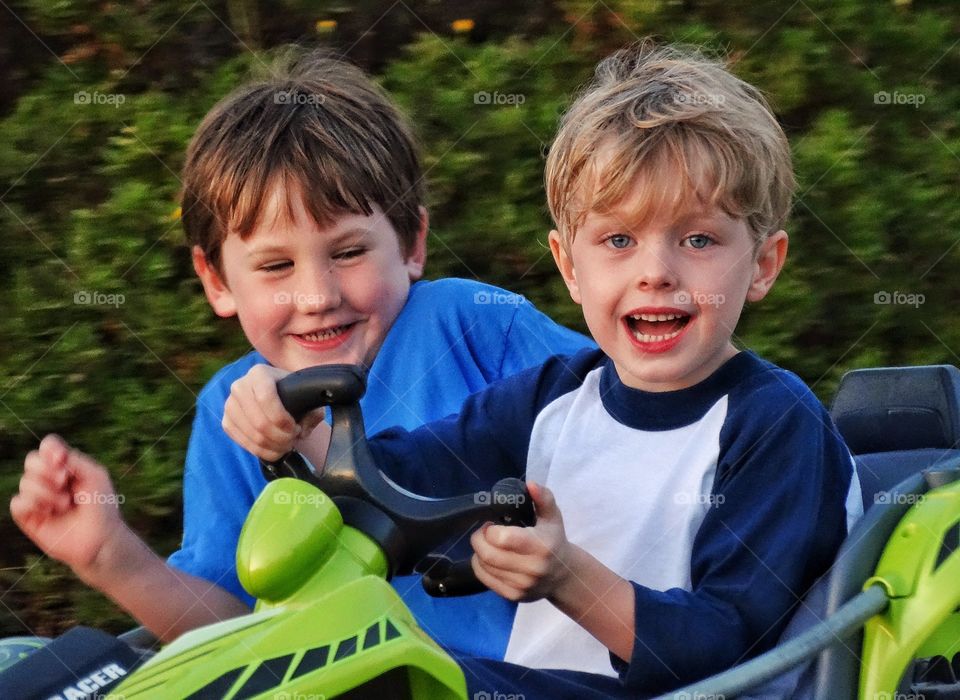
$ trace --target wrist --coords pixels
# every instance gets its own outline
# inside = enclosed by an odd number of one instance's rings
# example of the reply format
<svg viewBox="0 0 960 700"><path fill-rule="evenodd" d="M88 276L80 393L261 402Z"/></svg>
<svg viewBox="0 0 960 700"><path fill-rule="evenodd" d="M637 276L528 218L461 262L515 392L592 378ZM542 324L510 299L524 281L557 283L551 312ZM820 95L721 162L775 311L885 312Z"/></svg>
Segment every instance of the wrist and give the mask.
<svg viewBox="0 0 960 700"><path fill-rule="evenodd" d="M584 556L586 552L578 546L573 544L568 541L562 551L558 553L557 557L559 561L559 574L556 578L552 593L548 597L551 603L562 609L567 607L582 596L584 575Z"/></svg>
<svg viewBox="0 0 960 700"><path fill-rule="evenodd" d="M126 580L134 573L142 570L144 546L140 538L120 519L114 526L110 527L109 533L91 561L85 565L74 568L74 573L87 584L102 591L107 591L114 582Z"/></svg>

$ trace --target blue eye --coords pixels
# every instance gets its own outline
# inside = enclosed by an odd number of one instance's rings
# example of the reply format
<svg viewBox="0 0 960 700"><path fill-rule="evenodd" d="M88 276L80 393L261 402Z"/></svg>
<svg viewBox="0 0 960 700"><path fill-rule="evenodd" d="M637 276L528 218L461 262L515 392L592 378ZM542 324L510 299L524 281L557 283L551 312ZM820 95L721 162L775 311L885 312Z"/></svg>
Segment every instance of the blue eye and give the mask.
<svg viewBox="0 0 960 700"><path fill-rule="evenodd" d="M704 234L695 234L688 237L684 240L684 243L695 249L704 249L714 241L708 236Z"/></svg>
<svg viewBox="0 0 960 700"><path fill-rule="evenodd" d="M604 240L604 243L616 249L621 250L629 247L632 241L631 241L630 237L624 234L612 234Z"/></svg>

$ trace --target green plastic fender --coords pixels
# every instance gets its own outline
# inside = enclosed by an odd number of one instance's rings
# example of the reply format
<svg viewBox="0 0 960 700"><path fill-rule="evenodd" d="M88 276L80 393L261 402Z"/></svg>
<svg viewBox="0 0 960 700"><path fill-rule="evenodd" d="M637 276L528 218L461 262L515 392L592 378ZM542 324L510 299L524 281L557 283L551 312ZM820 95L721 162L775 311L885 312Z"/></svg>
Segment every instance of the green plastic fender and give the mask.
<svg viewBox="0 0 960 700"><path fill-rule="evenodd" d="M940 655L950 659L960 650L960 614L956 613L960 600L960 550L956 549L957 529L960 525L960 480L922 495L903 495L916 501L895 529L878 564L875 575L866 581L864 589L878 582L887 589L891 599L887 611L870 619L865 625L860 690L860 699L877 700L895 697L902 677L913 659Z"/></svg>

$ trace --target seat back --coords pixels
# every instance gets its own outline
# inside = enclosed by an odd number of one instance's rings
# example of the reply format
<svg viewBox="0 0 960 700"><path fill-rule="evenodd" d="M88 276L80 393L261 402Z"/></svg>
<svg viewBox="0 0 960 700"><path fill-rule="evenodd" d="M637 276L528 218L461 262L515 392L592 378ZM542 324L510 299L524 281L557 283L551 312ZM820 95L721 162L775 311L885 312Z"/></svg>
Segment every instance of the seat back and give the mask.
<svg viewBox="0 0 960 700"><path fill-rule="evenodd" d="M960 369L947 365L854 370L843 376L830 413L856 460L865 510L889 496L889 490L913 474L960 456Z"/></svg>

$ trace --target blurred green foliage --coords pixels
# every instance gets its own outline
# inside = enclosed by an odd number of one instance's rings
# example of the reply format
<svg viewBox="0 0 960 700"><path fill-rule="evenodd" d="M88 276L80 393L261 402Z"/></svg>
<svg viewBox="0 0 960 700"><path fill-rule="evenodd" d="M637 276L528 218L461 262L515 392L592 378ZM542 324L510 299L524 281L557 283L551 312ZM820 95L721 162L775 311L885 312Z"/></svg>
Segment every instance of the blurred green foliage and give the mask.
<svg viewBox="0 0 960 700"><path fill-rule="evenodd" d="M190 135L206 111L267 57L259 51L287 41L328 45L373 70L409 115L422 141L432 221L428 275L477 277L524 294L559 321L583 329L579 311L569 300L545 244L549 224L542 184L543 161L560 113L602 55L643 35L700 44L728 56L736 73L765 90L792 140L800 189L790 226L791 250L787 268L769 298L746 312L737 333L739 341L800 374L824 398L830 397L842 372L858 366L960 362L960 326L952 319L960 291L960 206L957 201L960 97L960 16L953 1L807 0L798 3L641 0L464 3L284 2L279 13L250 0L203 4L172 0L129 4L31 0L10 5L0 33L0 66L8 65L11 79L0 93L0 286L8 311L0 316L0 484L5 495L15 491L24 456L47 432L57 432L110 466L130 524L163 554L175 549L180 533L180 476L196 392L214 371L249 348L236 325L213 317L195 280L176 214L179 171ZM0 525L5 557L0 575L0 634L55 633L79 622L118 630L132 623L58 565L38 556L4 513ZM923 304L877 304L875 296L894 293L923 295ZM474 30L458 34L449 25L456 18L474 18ZM317 20L336 19L319 31Z"/></svg>

